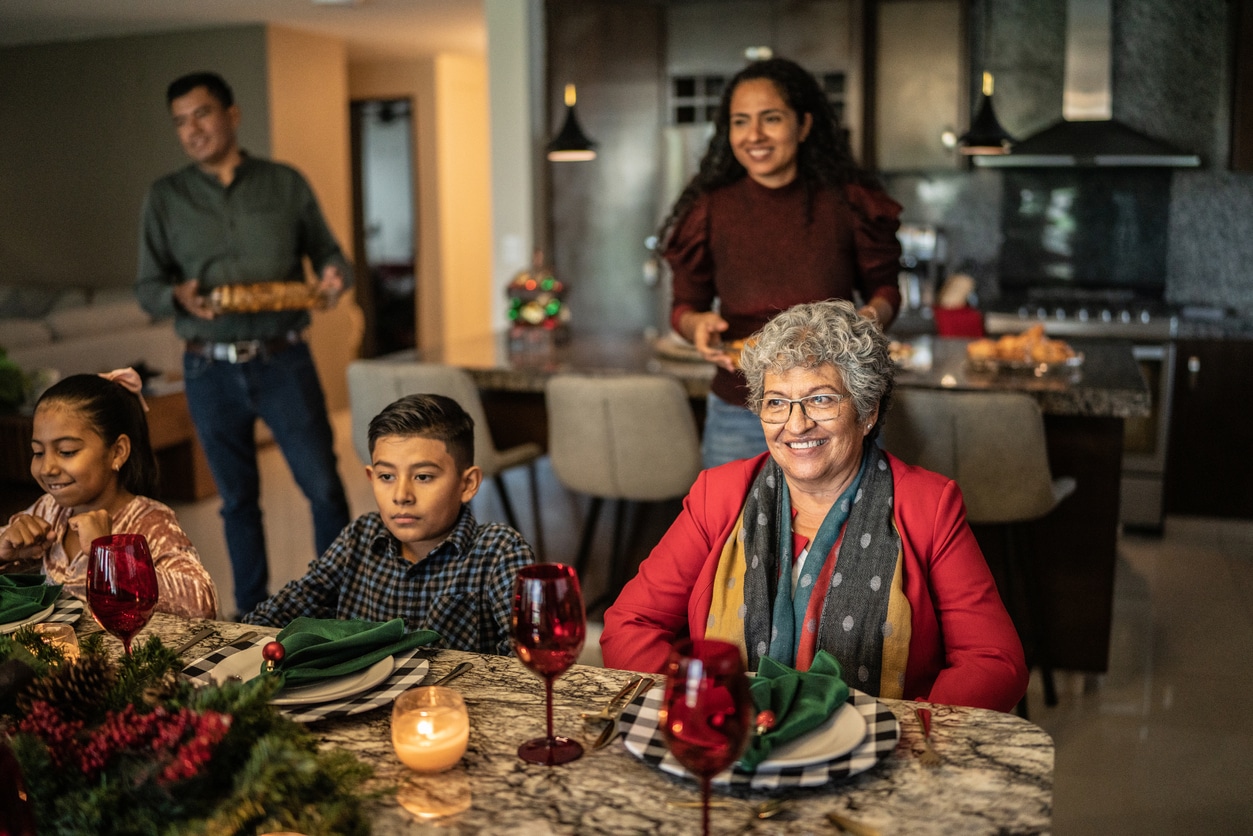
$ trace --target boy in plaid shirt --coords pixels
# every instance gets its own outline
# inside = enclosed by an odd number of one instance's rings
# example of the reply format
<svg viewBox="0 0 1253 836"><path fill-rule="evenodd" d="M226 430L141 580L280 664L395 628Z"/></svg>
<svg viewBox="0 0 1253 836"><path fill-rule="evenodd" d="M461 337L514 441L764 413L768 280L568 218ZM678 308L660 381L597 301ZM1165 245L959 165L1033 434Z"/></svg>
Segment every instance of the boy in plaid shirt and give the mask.
<svg viewBox="0 0 1253 836"><path fill-rule="evenodd" d="M478 525L469 505L483 481L481 469L474 465L473 421L455 400L439 395L407 395L388 406L371 421L367 432L371 463L366 469L378 508L350 523L303 577L293 581L241 619L246 623L282 627L298 616L384 621L403 617L409 630L430 629L441 634L441 646L473 652L509 654L514 577L520 567L535 562L531 548L515 529L498 523Z"/></svg>

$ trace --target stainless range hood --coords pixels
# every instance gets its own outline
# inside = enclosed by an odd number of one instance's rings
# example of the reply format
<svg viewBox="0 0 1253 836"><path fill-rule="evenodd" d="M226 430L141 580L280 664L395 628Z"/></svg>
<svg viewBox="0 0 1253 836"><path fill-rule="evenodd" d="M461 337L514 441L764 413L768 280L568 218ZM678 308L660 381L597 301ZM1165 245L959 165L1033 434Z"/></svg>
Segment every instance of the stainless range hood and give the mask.
<svg viewBox="0 0 1253 836"><path fill-rule="evenodd" d="M1046 129L1015 144L1008 155L973 158L979 167L1195 167L1200 165L1199 158L1136 130L1112 118L1110 0L1069 0L1067 11L1063 119Z"/></svg>

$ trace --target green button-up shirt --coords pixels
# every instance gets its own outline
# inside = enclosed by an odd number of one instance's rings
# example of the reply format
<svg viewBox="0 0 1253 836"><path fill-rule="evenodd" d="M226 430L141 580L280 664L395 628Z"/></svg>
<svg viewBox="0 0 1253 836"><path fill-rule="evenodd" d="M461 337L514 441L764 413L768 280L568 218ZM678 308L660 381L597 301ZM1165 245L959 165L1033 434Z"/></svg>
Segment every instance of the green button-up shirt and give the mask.
<svg viewBox="0 0 1253 836"><path fill-rule="evenodd" d="M329 264L339 265L349 286L352 276L340 247L327 226L311 189L302 175L290 166L245 155L229 187L192 164L153 183L143 207L136 293L142 307L155 317L175 316L175 331L183 338L222 342L272 338L306 327L311 320L307 310L218 315L213 321L193 317L173 301L172 285L195 277L203 292L220 285L269 281L304 281L303 257L308 257L317 276Z"/></svg>

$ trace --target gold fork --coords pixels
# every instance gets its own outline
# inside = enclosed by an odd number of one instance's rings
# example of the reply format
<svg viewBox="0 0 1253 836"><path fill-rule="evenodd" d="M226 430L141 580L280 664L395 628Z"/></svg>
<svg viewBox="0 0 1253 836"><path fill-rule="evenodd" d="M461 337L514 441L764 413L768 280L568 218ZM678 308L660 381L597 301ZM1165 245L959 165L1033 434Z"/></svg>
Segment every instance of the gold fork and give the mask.
<svg viewBox="0 0 1253 836"><path fill-rule="evenodd" d="M935 767L941 764L942 758L934 748L931 739L931 713L929 709L923 708L915 708L914 712L923 730L923 736L924 750L918 757L919 762L926 767Z"/></svg>

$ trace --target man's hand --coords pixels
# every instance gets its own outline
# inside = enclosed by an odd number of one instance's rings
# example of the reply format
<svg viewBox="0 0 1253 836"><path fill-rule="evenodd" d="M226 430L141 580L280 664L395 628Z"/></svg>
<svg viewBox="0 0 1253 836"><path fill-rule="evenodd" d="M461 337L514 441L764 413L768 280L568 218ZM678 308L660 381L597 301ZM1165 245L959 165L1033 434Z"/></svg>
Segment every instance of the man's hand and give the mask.
<svg viewBox="0 0 1253 836"><path fill-rule="evenodd" d="M323 269L317 293L325 300L325 306L327 310L334 308L344 290L345 282L343 274L338 265L329 264Z"/></svg>
<svg viewBox="0 0 1253 836"><path fill-rule="evenodd" d="M199 318L210 320L214 319L216 315L209 303L208 298L199 292L199 280L193 278L173 286L172 292L175 299L188 313Z"/></svg>
<svg viewBox="0 0 1253 836"><path fill-rule="evenodd" d="M111 519L108 511L104 509L99 509L70 517L66 524L77 533L80 545L83 551L89 551L93 540L112 534Z"/></svg>
<svg viewBox="0 0 1253 836"><path fill-rule="evenodd" d="M717 312L690 312L684 314L680 323L684 336L689 339L704 359L732 372L736 371L736 366L731 356L722 350L721 334L730 326Z"/></svg>
<svg viewBox="0 0 1253 836"><path fill-rule="evenodd" d="M43 519L27 514L20 514L14 518L12 522L0 537L0 561L20 560L43 556L48 544L48 536L51 530L50 524Z"/></svg>

